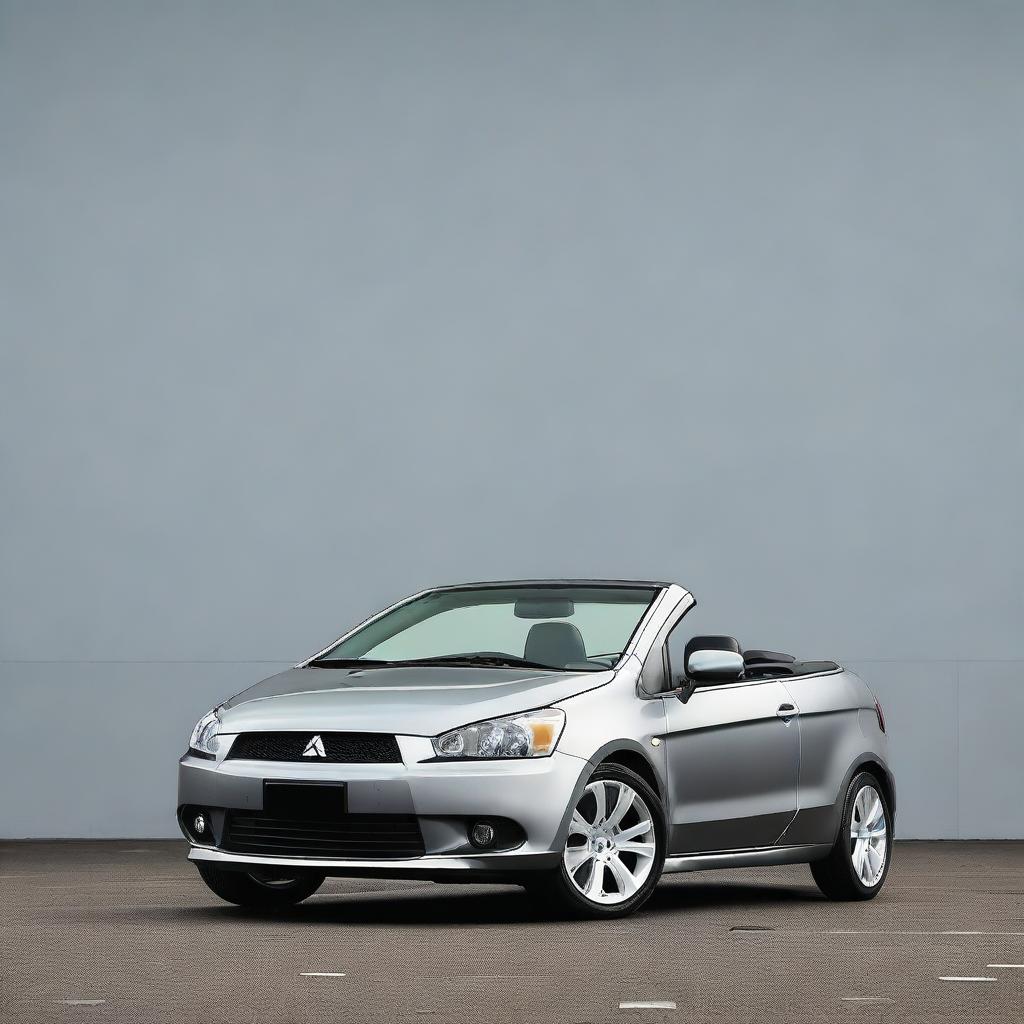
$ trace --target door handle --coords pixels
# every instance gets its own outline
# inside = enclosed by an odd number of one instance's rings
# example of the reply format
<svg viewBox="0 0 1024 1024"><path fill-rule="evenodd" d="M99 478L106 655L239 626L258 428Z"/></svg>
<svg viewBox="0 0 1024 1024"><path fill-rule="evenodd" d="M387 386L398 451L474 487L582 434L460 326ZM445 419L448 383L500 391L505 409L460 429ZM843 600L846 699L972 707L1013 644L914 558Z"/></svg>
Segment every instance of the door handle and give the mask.
<svg viewBox="0 0 1024 1024"><path fill-rule="evenodd" d="M777 717L784 719L789 719L799 714L799 712L795 705L791 703L784 703L779 706L776 713Z"/></svg>

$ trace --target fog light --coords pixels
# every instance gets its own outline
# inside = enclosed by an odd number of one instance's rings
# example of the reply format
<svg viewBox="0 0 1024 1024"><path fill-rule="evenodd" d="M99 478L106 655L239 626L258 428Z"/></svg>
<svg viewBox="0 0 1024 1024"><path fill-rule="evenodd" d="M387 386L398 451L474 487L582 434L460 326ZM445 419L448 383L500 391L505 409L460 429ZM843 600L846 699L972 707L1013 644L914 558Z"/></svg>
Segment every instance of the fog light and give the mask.
<svg viewBox="0 0 1024 1024"><path fill-rule="evenodd" d="M204 814L197 814L193 821L194 832L198 835L202 835L206 830L206 820Z"/></svg>
<svg viewBox="0 0 1024 1024"><path fill-rule="evenodd" d="M470 833L470 840L473 845L478 848L485 848L491 846L495 840L495 829L490 825L484 822L477 822L472 827Z"/></svg>

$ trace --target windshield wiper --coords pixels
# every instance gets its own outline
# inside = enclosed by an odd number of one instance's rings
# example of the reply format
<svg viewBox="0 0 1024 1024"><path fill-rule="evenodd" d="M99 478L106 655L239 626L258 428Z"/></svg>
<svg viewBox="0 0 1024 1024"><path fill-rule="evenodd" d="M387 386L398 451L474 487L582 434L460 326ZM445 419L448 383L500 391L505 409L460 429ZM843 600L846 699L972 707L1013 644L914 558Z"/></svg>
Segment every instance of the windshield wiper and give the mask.
<svg viewBox="0 0 1024 1024"><path fill-rule="evenodd" d="M530 661L513 655L481 654L464 654L460 655L447 655L416 659L380 660L357 658L323 658L310 661L307 667L327 669L352 668L360 668L407 667L411 666L500 667L530 668L551 671L566 671L565 666L558 666ZM600 669L569 669L569 671L596 671Z"/></svg>
<svg viewBox="0 0 1024 1024"><path fill-rule="evenodd" d="M512 655L462 654L464 655L448 655L402 661L394 664L407 665L419 665L428 666L433 665L515 667L533 668L557 671L564 671L564 667L534 662Z"/></svg>
<svg viewBox="0 0 1024 1024"><path fill-rule="evenodd" d="M388 667L404 663L384 660L380 660L356 658L339 658L335 659L329 658L319 658L309 662L307 667L320 668L325 668L380 667Z"/></svg>

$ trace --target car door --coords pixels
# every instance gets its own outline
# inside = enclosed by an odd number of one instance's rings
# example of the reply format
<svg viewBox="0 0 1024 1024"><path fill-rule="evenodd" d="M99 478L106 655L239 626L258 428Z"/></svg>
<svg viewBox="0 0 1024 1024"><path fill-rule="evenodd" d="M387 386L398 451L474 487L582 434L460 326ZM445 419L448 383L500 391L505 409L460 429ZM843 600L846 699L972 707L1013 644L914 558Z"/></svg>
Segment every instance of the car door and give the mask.
<svg viewBox="0 0 1024 1024"><path fill-rule="evenodd" d="M799 724L793 700L779 680L742 681L697 687L685 704L673 693L663 695L667 729L665 738L671 824L669 852L675 855L773 846L796 815L800 754ZM669 681L682 673L682 657L688 633L678 627L669 636L664 651Z"/></svg>

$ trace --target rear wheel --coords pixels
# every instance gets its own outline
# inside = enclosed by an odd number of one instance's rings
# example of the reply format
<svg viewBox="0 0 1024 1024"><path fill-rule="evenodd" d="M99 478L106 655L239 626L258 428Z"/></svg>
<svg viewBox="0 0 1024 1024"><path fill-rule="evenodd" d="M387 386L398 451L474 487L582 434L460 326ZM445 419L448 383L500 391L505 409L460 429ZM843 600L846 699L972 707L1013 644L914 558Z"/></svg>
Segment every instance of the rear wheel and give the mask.
<svg viewBox="0 0 1024 1024"><path fill-rule="evenodd" d="M600 918L621 917L633 912L649 898L661 875L664 861L666 825L661 800L641 777L621 766L608 764L598 767L573 809L569 830L559 868L525 884L531 893L553 900L576 915Z"/></svg>
<svg viewBox="0 0 1024 1024"><path fill-rule="evenodd" d="M880 890L888 872L891 858L891 813L883 788L873 774L864 772L853 779L848 790L837 840L828 857L810 865L815 882L824 894L834 900L865 900L873 898Z"/></svg>
<svg viewBox="0 0 1024 1024"><path fill-rule="evenodd" d="M207 886L223 900L240 906L261 909L276 909L291 906L300 902L317 891L324 881L324 875L303 873L293 876L288 876L264 872L247 872L223 869L203 862L196 862L196 867Z"/></svg>

